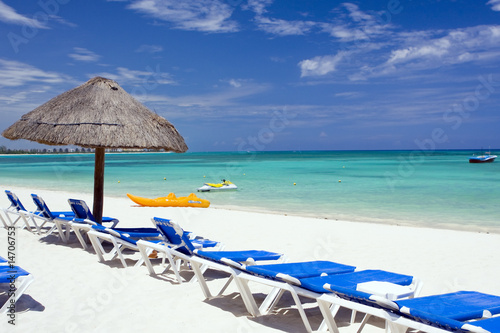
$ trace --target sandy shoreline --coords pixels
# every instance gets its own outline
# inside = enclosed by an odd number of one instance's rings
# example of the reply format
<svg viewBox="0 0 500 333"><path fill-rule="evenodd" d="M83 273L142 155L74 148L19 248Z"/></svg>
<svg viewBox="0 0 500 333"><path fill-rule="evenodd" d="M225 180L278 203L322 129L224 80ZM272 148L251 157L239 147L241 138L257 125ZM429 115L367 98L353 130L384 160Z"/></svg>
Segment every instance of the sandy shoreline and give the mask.
<svg viewBox="0 0 500 333"><path fill-rule="evenodd" d="M104 214L119 218L121 227L151 227L150 217L157 216L173 219L186 229L226 244L226 249L263 249L286 254L289 261L328 260L354 265L363 268L377 268L417 276L424 281L423 295L460 290L473 290L500 295L498 255L500 251L500 234L341 221L214 208L205 209L136 207L128 198L105 197ZM95 254L82 250L78 243L64 244L55 236L40 237L19 229L17 236L17 260L19 265L34 275L35 280L20 301L15 328L7 324L7 318L0 319L0 327L16 331L33 331L82 332L86 331L105 332L112 330L131 332L146 328L150 330L222 332L300 332L304 330L297 312L293 310L257 319L247 317L244 308L233 287L227 292L230 296L206 302L198 284L175 284L165 279L149 277L145 267L123 269L118 261L102 264L97 262ZM67 198L85 199L90 206L92 195L76 193L28 190L20 188L9 188L17 194L28 209L34 209L29 194L33 192L39 194L53 210L69 210ZM0 256L6 256L6 229L0 228ZM318 309L314 308L307 311L313 325L322 319ZM8 207L6 196L0 194L0 206ZM367 332L383 332L382 327L370 326ZM220 283L220 279L213 279L210 284ZM351 328L345 326L344 331L349 333Z"/></svg>

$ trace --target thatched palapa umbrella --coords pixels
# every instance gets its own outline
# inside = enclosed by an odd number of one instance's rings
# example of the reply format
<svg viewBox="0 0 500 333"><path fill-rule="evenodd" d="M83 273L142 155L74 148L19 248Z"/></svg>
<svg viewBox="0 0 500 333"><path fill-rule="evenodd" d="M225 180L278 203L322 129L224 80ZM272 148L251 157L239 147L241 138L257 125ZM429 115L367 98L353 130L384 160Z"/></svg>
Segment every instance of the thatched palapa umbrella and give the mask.
<svg viewBox="0 0 500 333"><path fill-rule="evenodd" d="M96 220L100 222L102 218L105 148L138 148L161 149L177 152L184 152L188 149L183 138L168 120L152 112L121 88L115 81L100 77L95 77L82 85L66 92L54 98L25 115L1 134L5 137L12 140L25 139L48 145L75 145L87 148L95 148L94 198L93 211Z"/></svg>

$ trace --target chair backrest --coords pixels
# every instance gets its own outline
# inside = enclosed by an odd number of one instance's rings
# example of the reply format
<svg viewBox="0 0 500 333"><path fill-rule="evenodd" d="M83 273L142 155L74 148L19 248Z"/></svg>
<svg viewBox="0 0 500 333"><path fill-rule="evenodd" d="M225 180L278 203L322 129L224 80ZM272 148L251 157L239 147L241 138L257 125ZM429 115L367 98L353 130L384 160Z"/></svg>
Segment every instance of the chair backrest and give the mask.
<svg viewBox="0 0 500 333"><path fill-rule="evenodd" d="M195 248L182 228L177 224L167 219L155 217L152 220L155 225L157 229L164 238L169 244L174 246L174 249L178 251L187 255L193 255Z"/></svg>
<svg viewBox="0 0 500 333"><path fill-rule="evenodd" d="M31 194L33 200L37 208L37 211L41 213L43 217L50 219L54 219L55 217L51 212L50 210L42 198L35 194Z"/></svg>
<svg viewBox="0 0 500 333"><path fill-rule="evenodd" d="M5 190L6 194L8 198L11 203L11 207L17 210L18 211L26 211L25 207L22 204L17 196L12 192L8 190Z"/></svg>
<svg viewBox="0 0 500 333"><path fill-rule="evenodd" d="M75 217L81 219L87 219L94 222L96 221L85 201L77 199L68 199L68 202L71 207L72 211L75 213Z"/></svg>

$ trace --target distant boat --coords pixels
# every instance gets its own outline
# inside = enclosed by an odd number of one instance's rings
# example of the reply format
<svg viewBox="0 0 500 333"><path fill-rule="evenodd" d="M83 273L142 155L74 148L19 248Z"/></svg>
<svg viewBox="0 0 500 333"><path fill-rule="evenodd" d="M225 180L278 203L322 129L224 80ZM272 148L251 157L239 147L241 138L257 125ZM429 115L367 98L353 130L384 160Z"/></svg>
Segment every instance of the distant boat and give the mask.
<svg viewBox="0 0 500 333"><path fill-rule="evenodd" d="M484 154L480 155L474 155L469 157L469 162L472 163L490 163L494 161L497 156L495 155L491 155L491 152L485 152Z"/></svg>
<svg viewBox="0 0 500 333"><path fill-rule="evenodd" d="M196 190L199 192L219 191L221 190L236 190L237 186L231 182L224 179L223 179L221 183L216 184L212 183L206 183L201 187Z"/></svg>

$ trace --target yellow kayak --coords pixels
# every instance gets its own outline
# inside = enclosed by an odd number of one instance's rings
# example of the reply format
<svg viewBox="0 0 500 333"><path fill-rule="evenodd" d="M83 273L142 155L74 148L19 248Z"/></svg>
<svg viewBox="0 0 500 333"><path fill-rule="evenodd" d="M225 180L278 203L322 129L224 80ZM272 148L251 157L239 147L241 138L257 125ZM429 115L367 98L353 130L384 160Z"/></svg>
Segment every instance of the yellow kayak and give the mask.
<svg viewBox="0 0 500 333"><path fill-rule="evenodd" d="M142 206L157 207L194 207L205 208L209 207L210 203L208 200L202 199L198 197L193 193L186 197L176 197L174 193L170 193L167 197L161 197L154 199L140 197L132 195L127 193L127 196L134 202Z"/></svg>

